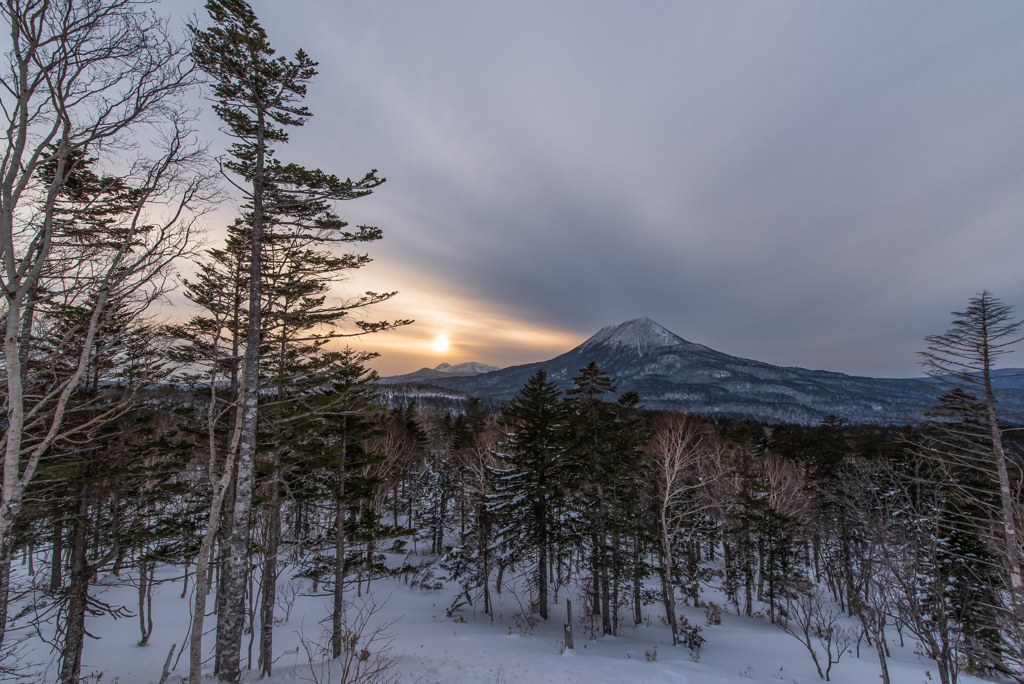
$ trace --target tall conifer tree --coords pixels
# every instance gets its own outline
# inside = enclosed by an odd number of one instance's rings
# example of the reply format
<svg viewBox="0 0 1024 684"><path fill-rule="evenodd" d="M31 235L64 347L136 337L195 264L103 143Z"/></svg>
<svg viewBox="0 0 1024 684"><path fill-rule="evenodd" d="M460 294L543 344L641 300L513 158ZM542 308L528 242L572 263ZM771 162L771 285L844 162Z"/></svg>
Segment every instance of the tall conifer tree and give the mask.
<svg viewBox="0 0 1024 684"><path fill-rule="evenodd" d="M580 370L580 375L573 378L576 387L567 390L569 409L566 443L567 455L574 478L574 489L579 496L577 500L585 528L584 535L590 537L592 544L591 562L594 584L594 609L602 614L602 630L605 635L613 634L611 614L611 573L614 553L611 543L612 528L615 511L614 490L616 474L614 464L617 447L615 436L617 411L615 405L603 400L603 396L617 391L612 379L592 360Z"/></svg>
<svg viewBox="0 0 1024 684"><path fill-rule="evenodd" d="M193 58L212 83L214 110L224 123L226 132L235 139L223 168L239 180L231 182L244 194L251 244L248 318L241 386L242 417L228 558L222 580L224 601L218 616L218 675L227 682L240 680L239 659L244 617L244 586L250 531L250 517L256 452L261 345L263 340L263 249L278 229L291 234L304 234L318 242L355 242L379 239L380 229L362 225L357 232L344 231L346 225L330 210L334 202L365 196L384 181L372 170L357 182L293 164L283 164L274 157L274 146L288 142L288 128L302 125L312 115L302 103L308 82L316 73L316 64L300 49L292 59L277 57L250 6L243 0L211 0L205 5L213 24L205 30L192 25ZM357 324L364 331L387 329L388 323ZM394 294L366 293L370 301L380 301Z"/></svg>
<svg viewBox="0 0 1024 684"><path fill-rule="evenodd" d="M998 522L999 533L991 537L992 548L1002 559L1007 597L1003 606L1007 654L1019 669L1024 663L1024 578L1022 574L1022 551L1024 536L1021 531L1020 488L1021 468L1007 459L998 406L1000 397L993 380L995 366L1000 356L1010 353L1023 338L1022 331L1023 322L1013 314L1013 310L986 290L969 300L969 305L964 311L952 313L954 319L947 333L927 337L928 349L921 353L926 371L936 381L972 392L984 406L984 425L988 430L987 439L971 450L953 449L942 456L951 464L975 469L979 476L998 488L998 508L991 513ZM984 506L988 493L975 493L968 487L961 487L961 494L974 499L977 505ZM981 536L988 536L986 526L978 526Z"/></svg>
<svg viewBox="0 0 1024 684"><path fill-rule="evenodd" d="M548 555L553 541L555 501L561 494L563 470L561 436L564 414L559 391L553 382L548 382L545 370L540 368L527 382L505 411L511 430L507 441L499 445L498 455L509 467L496 473L495 494L490 508L499 514L504 524L501 533L505 539L514 538L515 553L535 554L539 609L542 618L547 620L547 575Z"/></svg>

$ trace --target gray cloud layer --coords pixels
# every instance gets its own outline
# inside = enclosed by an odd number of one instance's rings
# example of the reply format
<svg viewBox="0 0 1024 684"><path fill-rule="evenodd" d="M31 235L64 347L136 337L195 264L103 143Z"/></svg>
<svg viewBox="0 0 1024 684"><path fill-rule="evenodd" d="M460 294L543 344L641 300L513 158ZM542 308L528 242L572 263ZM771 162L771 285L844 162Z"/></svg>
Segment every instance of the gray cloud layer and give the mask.
<svg viewBox="0 0 1024 684"><path fill-rule="evenodd" d="M402 265L400 288L438 288L477 301L479 307L584 337L604 325L646 314L684 337L724 351L775 363L877 375L913 375L922 336L946 329L950 311L986 287L1011 304L1023 305L1024 94L1022 84L1024 5L1016 2L704 2L383 2L254 2L254 7L282 54L303 46L322 66L308 98L316 118L290 144L286 157L351 176L375 167L390 179L375 197L343 208L352 220L384 226L387 239L372 251L380 264Z"/></svg>

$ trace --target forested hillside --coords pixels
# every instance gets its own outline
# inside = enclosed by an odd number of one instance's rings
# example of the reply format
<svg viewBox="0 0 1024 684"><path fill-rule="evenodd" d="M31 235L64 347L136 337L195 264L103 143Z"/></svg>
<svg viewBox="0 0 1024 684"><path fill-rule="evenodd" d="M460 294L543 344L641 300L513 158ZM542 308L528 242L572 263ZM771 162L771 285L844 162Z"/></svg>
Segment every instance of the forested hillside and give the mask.
<svg viewBox="0 0 1024 684"><path fill-rule="evenodd" d="M460 414L410 404L389 411L371 402L372 388L357 382L315 395L324 406L363 405L293 433L268 420L257 455L246 567L242 670L273 670L274 632L299 593L334 605L317 658L340 658L374 634L375 622L353 631L354 607L403 581L430 590L446 587L434 609L463 622L466 611L507 620L509 591L523 604L514 611L526 631L547 620L564 621L564 600L571 597L575 648L603 635L623 635L643 625L651 613L663 615L672 644L698 655L724 612L764 621L797 639L823 678L836 676L849 649L869 649L885 678L890 644L916 642L921 656L935 661L936 680L953 683L959 674L1019 673L1011 586L999 533L998 477L985 455L989 430L981 403L958 390L946 396L933 422L912 430L851 427L834 417L813 428L707 421L693 415L646 411L635 394L608 402L615 382L591 363L577 374L571 392L561 393L539 371L501 412L493 415L474 398ZM16 530L7 668L41 657L32 645L34 629L53 630L63 662L74 658L73 625L84 631L104 614L138 617L140 646L162 622L152 603L153 590L170 581L190 595L208 581L212 595L206 609L220 620L227 546L222 525L212 538L209 567L199 567L211 500L207 435L200 429L210 408L201 385L194 392L150 393L115 425L88 434L88 446L45 457ZM119 606L101 600L116 584L137 587L137 601ZM700 607L706 616L702 625L684 617L687 610ZM216 654L216 643L200 642L204 653ZM1017 492L1019 466L1008 471ZM1016 455L1017 442L1003 442Z"/></svg>
<svg viewBox="0 0 1024 684"><path fill-rule="evenodd" d="M542 367L561 390L570 388L577 369L593 359L617 378L620 390L640 393L649 407L773 423L816 424L831 414L852 423L895 426L919 422L940 393L927 379L872 378L804 368L784 367L732 356L683 339L648 318L640 318L604 328L577 347L552 359L465 377L443 377L439 374L419 381L506 402L531 375ZM1023 405L1018 398L1019 392L1006 392L1002 407L1005 418L1018 419ZM1015 369L1001 379L1004 389L1020 389L1020 372Z"/></svg>

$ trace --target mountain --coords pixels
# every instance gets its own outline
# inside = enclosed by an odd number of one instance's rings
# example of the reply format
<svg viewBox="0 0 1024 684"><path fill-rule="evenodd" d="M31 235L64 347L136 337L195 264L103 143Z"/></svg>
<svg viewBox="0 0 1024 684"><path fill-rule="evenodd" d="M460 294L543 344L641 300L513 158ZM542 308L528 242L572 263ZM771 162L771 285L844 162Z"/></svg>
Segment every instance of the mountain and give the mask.
<svg viewBox="0 0 1024 684"><path fill-rule="evenodd" d="M619 391L637 391L648 408L685 410L700 414L752 418L763 421L815 424L830 413L857 424L899 425L920 420L925 409L934 404L935 392L923 379L881 379L775 365L731 356L681 338L647 317L604 328L577 348L548 361L516 366L463 378L440 374L429 383L467 393L500 400L511 399L535 371L543 367L559 388L568 389L581 367L593 360L616 381Z"/></svg>
<svg viewBox="0 0 1024 684"><path fill-rule="evenodd" d="M500 368L476 362L466 362L454 366L444 362L432 369L425 367L415 372L402 375L385 377L380 380L381 384L415 383L429 382L439 378L464 377L500 370Z"/></svg>

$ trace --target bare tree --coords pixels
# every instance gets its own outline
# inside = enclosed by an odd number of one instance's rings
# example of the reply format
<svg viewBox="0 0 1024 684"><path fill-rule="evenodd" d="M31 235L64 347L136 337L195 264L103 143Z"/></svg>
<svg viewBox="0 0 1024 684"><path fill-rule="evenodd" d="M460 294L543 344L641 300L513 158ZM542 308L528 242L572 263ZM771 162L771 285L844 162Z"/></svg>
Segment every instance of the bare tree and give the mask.
<svg viewBox="0 0 1024 684"><path fill-rule="evenodd" d="M72 0L4 0L0 11L11 32L11 46L0 82L7 145L0 160L0 284L4 298L4 373L7 425L3 436L4 466L0 521L0 637L5 626L12 531L25 490L34 476L40 457L62 434L67 401L83 379L107 311L129 301L141 308L162 294L167 266L181 253L193 230L195 204L203 198L206 173L195 173L202 152L191 145L179 97L193 81L180 45L169 35L166 25L136 0L76 2ZM73 252L75 219L56 213L67 180L87 159L110 157L130 147L141 125L164 129L163 154L129 163L127 174L134 189L134 211L125 215L119 231L106 233L100 262L87 249L77 256L64 252L78 265L54 279L52 267L60 243ZM78 359L71 372L27 393L27 365L33 346L34 317L42 279L51 275L49 296L65 296L86 308ZM79 236L79 247L90 246L86 236ZM40 173L47 164L51 169L45 182Z"/></svg>
<svg viewBox="0 0 1024 684"><path fill-rule="evenodd" d="M789 598L783 618L777 622L781 629L801 642L809 652L821 679L830 681L830 672L833 665L838 663L854 641L854 632L847 626L843 624L844 612L841 608L828 602L822 590L817 587L809 587ZM826 666L823 672L820 659L823 655Z"/></svg>
<svg viewBox="0 0 1024 684"><path fill-rule="evenodd" d="M306 638L300 631L300 644L307 658L310 676L302 678L317 684L396 684L401 676L396 667L401 657L393 654L392 647L395 637L390 630L395 622L372 624L378 614L383 608L385 603L377 604L373 596L369 594L362 604L354 605L351 613L346 613L342 630L342 648L340 653L335 653L332 644L327 639L315 640Z"/></svg>
<svg viewBox="0 0 1024 684"><path fill-rule="evenodd" d="M828 494L836 505L843 507L858 532L860 543L858 551L853 560L853 589L849 599L852 610L858 617L870 643L874 644L880 665L882 684L889 684L885 630L890 612L896 610L891 597L895 583L884 560L886 546L891 543L903 504L902 497L896 493L894 469L886 462L872 462L859 458L848 461L844 466L836 488Z"/></svg>
<svg viewBox="0 0 1024 684"><path fill-rule="evenodd" d="M693 538L699 527L699 520L713 509L712 489L724 475L723 456L729 448L728 443L710 431L709 427L697 418L684 414L674 413L666 416L655 426L653 435L646 448L649 468L653 471L655 484L654 503L657 518L661 561L661 580L665 607L674 645L679 643L675 604L675 579L676 551L682 543Z"/></svg>

